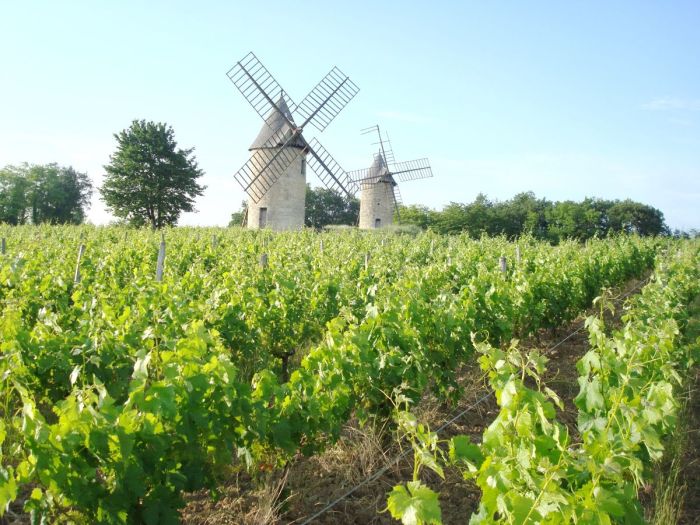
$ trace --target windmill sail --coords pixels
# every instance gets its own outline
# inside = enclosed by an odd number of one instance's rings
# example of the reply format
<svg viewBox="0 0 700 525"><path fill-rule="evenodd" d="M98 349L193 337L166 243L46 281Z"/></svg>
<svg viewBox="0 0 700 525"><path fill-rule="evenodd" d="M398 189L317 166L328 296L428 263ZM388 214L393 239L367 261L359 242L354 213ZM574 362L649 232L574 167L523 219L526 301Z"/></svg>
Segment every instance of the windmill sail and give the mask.
<svg viewBox="0 0 700 525"><path fill-rule="evenodd" d="M398 181L407 181L433 177L432 172L429 162L427 158L423 158L410 161L394 163L391 167L391 172Z"/></svg>
<svg viewBox="0 0 700 525"><path fill-rule="evenodd" d="M272 134L269 140L254 150L254 154L250 158L233 176L255 203L257 203L286 170L291 163L303 152L302 148L296 145L300 137L284 128Z"/></svg>
<svg viewBox="0 0 700 525"><path fill-rule="evenodd" d="M279 93L287 107L294 111L296 105L282 89L274 78L251 51L227 72L227 76L253 108L264 120L273 110L284 114L273 100Z"/></svg>
<svg viewBox="0 0 700 525"><path fill-rule="evenodd" d="M380 182L383 177L386 177L389 172L382 153L375 153L373 164L368 168L353 171L349 173L349 177L357 183L361 188L365 188L366 186Z"/></svg>
<svg viewBox="0 0 700 525"><path fill-rule="evenodd" d="M335 66L312 90L302 101L298 107L298 112L301 117L302 129L310 123L319 131L323 131L355 95L359 92L359 88Z"/></svg>
<svg viewBox="0 0 700 525"><path fill-rule="evenodd" d="M400 214L399 216L400 207L404 205L403 204L402 198L399 189L399 187L396 183L393 187L393 192L395 211L398 219L400 219Z"/></svg>
<svg viewBox="0 0 700 525"><path fill-rule="evenodd" d="M348 197L352 197L357 191L357 185L340 166L325 148L314 138L307 149L311 155L308 160L308 164L317 176L328 189L344 192Z"/></svg>

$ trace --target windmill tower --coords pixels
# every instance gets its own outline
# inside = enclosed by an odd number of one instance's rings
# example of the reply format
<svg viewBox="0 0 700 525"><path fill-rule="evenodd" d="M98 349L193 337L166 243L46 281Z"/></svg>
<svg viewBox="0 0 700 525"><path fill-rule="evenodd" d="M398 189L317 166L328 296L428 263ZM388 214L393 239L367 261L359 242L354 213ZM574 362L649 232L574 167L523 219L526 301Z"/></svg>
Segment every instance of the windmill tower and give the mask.
<svg viewBox="0 0 700 525"><path fill-rule="evenodd" d="M401 182L432 177L432 171L427 158L423 158L405 162L396 163L387 134L383 137L378 125L362 130L363 134L376 132L380 140L374 145L379 145L379 150L374 156L373 164L368 168L354 171L349 173L350 178L361 188L359 227L363 229L381 228L392 224L395 210L398 216L399 207L402 203L397 181Z"/></svg>
<svg viewBox="0 0 700 525"><path fill-rule="evenodd" d="M357 186L316 139L307 142L302 135L304 128L310 124L322 132L360 89L335 66L297 106L251 51L226 74L265 122L259 134L249 149L252 153L251 157L234 176L248 195L247 224L249 228L270 228L276 230L300 229L304 224L307 164L328 188L341 191L350 196L357 192ZM295 124L294 113L299 117L300 125Z"/></svg>

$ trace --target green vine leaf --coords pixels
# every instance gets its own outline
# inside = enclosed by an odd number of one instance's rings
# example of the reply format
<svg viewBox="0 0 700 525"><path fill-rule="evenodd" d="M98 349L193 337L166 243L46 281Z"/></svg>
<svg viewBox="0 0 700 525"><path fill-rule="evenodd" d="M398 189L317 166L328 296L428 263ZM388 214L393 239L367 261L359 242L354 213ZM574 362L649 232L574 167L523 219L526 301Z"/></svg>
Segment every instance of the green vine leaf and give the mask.
<svg viewBox="0 0 700 525"><path fill-rule="evenodd" d="M395 486L389 495L387 507L393 518L398 519L405 525L442 525L440 508L438 498L438 494L428 487L424 485L419 481L411 481L406 484L406 486L400 485Z"/></svg>

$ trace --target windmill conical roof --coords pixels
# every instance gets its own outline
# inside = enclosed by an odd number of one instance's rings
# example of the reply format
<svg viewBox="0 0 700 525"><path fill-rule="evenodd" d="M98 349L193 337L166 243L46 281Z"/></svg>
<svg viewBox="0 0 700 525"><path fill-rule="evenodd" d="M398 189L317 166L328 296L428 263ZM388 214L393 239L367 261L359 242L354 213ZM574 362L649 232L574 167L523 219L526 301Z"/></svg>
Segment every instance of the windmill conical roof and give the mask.
<svg viewBox="0 0 700 525"><path fill-rule="evenodd" d="M374 161L369 170L368 178L374 183L383 182L395 183L388 169L385 159L381 152L378 152L374 157Z"/></svg>
<svg viewBox="0 0 700 525"><path fill-rule="evenodd" d="M291 136L292 130L284 116L294 124L293 118L282 93L276 104L280 111L273 108L266 118L264 124L257 137L249 149L259 149L265 147L275 147L281 145L281 140L276 144L267 144L272 137L282 129L284 133L285 140ZM304 148L307 144L300 134L290 146L295 147Z"/></svg>

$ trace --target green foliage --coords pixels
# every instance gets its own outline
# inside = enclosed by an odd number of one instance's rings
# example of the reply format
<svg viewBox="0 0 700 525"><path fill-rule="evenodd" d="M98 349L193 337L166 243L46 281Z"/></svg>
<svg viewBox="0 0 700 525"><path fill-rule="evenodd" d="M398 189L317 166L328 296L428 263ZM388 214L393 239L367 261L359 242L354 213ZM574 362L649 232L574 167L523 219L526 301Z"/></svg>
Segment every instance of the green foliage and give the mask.
<svg viewBox="0 0 700 525"><path fill-rule="evenodd" d="M663 454L662 438L674 428L678 408L677 391L681 386L680 372L694 364L693 346L683 346L679 337L679 324L686 316L687 303L700 292L697 244L685 244L685 251L661 260L653 281L630 304L621 330L608 337L602 322L605 301L600 301L600 316L586 320L592 349L578 362L580 392L574 401L579 410L578 429L581 441L572 442L564 425L556 421L556 408L563 408L558 396L541 382L547 359L535 351L522 353L514 340L505 351L486 343L475 343L482 369L487 373L501 411L484 432L480 447L471 444L465 435L451 439L448 461L436 446L428 455L422 440L411 440L417 463L414 473L423 465L437 471L449 465L457 466L467 478L474 478L482 493L479 510L471 517L470 524L644 523L637 492L650 476L650 470ZM399 420L410 421L412 416L400 413ZM403 495L398 485L390 496Z"/></svg>
<svg viewBox="0 0 700 525"><path fill-rule="evenodd" d="M329 225L357 225L359 216L359 200L356 198L349 198L337 191L320 187L312 188L307 183L305 210L305 225L309 227L319 229Z"/></svg>
<svg viewBox="0 0 700 525"><path fill-rule="evenodd" d="M516 194L512 199L501 202L490 200L480 193L472 203L464 204L452 202L439 211L434 211L422 206L401 207L401 222L411 224L443 234L452 234L464 232L476 239L485 234L490 236L503 235L511 239L524 235L530 235L536 238L557 243L567 239L585 240L597 237L604 237L612 233L632 233L644 236L669 235L669 230L660 211L650 206L628 200L616 201L587 198L580 202L569 201L553 202L538 198L531 192Z"/></svg>
<svg viewBox="0 0 700 525"><path fill-rule="evenodd" d="M664 222L663 214L658 210L650 206L634 202L629 199L621 202L615 202L608 211L608 215L609 227L611 231L620 231L628 233L634 233L644 236L651 235L668 234L670 233Z"/></svg>
<svg viewBox="0 0 700 525"><path fill-rule="evenodd" d="M426 206L418 205L412 205L408 206L400 206L400 220L401 224L411 224L425 230L432 226L434 218L435 212Z"/></svg>
<svg viewBox="0 0 700 525"><path fill-rule="evenodd" d="M129 128L114 135L117 142L117 150L110 158L110 163L105 166L106 176L100 191L102 199L113 214L135 226L147 225L155 229L176 224L181 213L194 211L194 198L202 194L205 188L196 182L203 174L192 155L194 148L178 150L173 129L165 124L134 120Z"/></svg>
<svg viewBox="0 0 700 525"><path fill-rule="evenodd" d="M227 469L253 467L258 461L281 464L298 453L316 454L338 439L344 424L355 415L361 420L392 413L386 396L414 404L429 387L443 400L460 396L455 370L474 355L473 332L486 333L492 346L575 316L602 288L638 275L651 264L661 241L631 237L551 246L528 238L520 242L522 260L502 275L496 262L503 253L513 262L515 246L501 238L473 241L467 236L374 236L355 231L315 233L170 228L164 232L167 246L163 282L154 279L160 234L151 231L120 228L0 227L9 246L0 263L0 380L2 455L0 478L0 505L33 490L24 507L46 522L132 523L171 522L182 504L181 492L215 487ZM411 509L417 520L437 519L428 488L413 484L402 492L393 509ZM428 459L439 452L433 433L406 417L403 429L413 428L422 445L421 464L440 472L441 462ZM483 460L468 441L454 441L448 456L468 470L479 468ZM82 281L74 284L75 254L80 243L87 247L81 263ZM270 255L267 269L257 265L262 251ZM513 403L528 402L507 392ZM531 403L546 404L533 394Z"/></svg>
<svg viewBox="0 0 700 525"><path fill-rule="evenodd" d="M394 518L401 520L404 525L441 524L441 514L437 493L422 483L419 478L422 467L427 467L444 479L444 473L440 461L443 457L442 451L439 447L437 435L424 425L418 422L410 412L398 410L394 416L400 433L409 441L414 452L414 459L413 480L404 485L398 485L394 487L387 500L387 509Z"/></svg>
<svg viewBox="0 0 700 525"><path fill-rule="evenodd" d="M442 523L440 507L438 501L438 495L419 481L412 481L407 483L405 487L400 485L394 487L388 499L388 503L387 507L393 517L400 520L405 525L418 525L422 524L429 525L438 524Z"/></svg>
<svg viewBox="0 0 700 525"><path fill-rule="evenodd" d="M92 192L92 185L87 175L76 171L71 167L61 167L56 164L40 165L30 165L26 163L20 166L8 166L0 170L0 221L13 225L46 223L55 224L78 224L84 221Z"/></svg>
<svg viewBox="0 0 700 525"><path fill-rule="evenodd" d="M246 214L247 205L247 201L243 200L241 206L239 210L231 214L231 218L228 225L230 227L235 227L244 226L243 221Z"/></svg>

